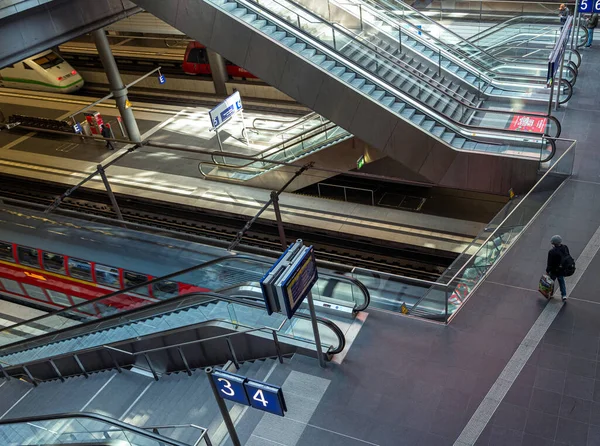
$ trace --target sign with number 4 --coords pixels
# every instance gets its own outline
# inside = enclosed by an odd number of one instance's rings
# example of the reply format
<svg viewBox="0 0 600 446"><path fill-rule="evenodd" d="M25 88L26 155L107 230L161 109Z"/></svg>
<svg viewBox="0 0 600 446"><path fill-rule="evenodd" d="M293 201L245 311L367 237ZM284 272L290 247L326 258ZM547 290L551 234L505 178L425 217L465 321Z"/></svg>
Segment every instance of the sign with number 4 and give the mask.
<svg viewBox="0 0 600 446"><path fill-rule="evenodd" d="M229 400L242 404L251 406L257 409L277 415L282 416L287 409L281 388L277 386L272 385L221 370L215 370L212 374L212 378L217 388L220 397Z"/></svg>

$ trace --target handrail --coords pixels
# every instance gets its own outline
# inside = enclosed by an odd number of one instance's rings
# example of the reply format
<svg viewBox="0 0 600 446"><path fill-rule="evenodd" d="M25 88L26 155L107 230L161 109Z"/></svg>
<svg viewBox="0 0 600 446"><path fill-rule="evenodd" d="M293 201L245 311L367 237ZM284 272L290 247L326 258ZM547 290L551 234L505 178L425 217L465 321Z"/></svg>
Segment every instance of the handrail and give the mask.
<svg viewBox="0 0 600 446"><path fill-rule="evenodd" d="M443 53L445 57L469 72L474 70L478 70L477 75L484 78L487 83L495 84L494 80L498 77L486 64L481 61L475 60L467 53L463 54L461 49L445 43L441 40L424 29L421 29L411 22L398 15L393 14L394 20L387 15L392 13L393 8L384 0L378 0L376 4L389 14L383 14L375 9L371 0L364 0L363 4L373 12L381 20L392 26L399 26L396 21L399 21L407 25L412 31L411 38L417 41L435 52ZM511 75L511 78L519 80L540 80L540 85L542 78L535 76L523 75ZM461 53L463 57L467 59L468 63L455 56L454 51ZM436 43L433 45L426 39L419 37L423 34Z"/></svg>
<svg viewBox="0 0 600 446"><path fill-rule="evenodd" d="M352 274L364 272L363 273L375 274L387 277L416 283L422 285L446 287L450 286L464 271L468 264L466 261L465 263L454 275L451 279L446 282L438 282L425 279L420 279L372 270L367 268L357 267L352 268L351 272ZM497 237L497 231L522 205L538 185L552 172L552 168L549 168L544 174L511 211L504 217L502 221L497 224L495 228L486 239L481 242L478 250L471 256L474 257L495 237ZM558 165L563 158L573 149L570 146L556 161L554 165Z"/></svg>
<svg viewBox="0 0 600 446"><path fill-rule="evenodd" d="M441 114L436 110L430 108L418 100L407 95L383 79L378 74L369 72L363 67L348 60L334 48L334 53L325 49L324 45L328 47L326 43L316 43L314 36L309 35L303 30L279 16L273 17L275 13L259 3L258 0L237 0L252 10L253 4L255 9L262 10L262 14L268 16L270 21L279 22L279 26L292 28L314 47L336 59L342 58L351 69L362 74L385 91L389 92L406 102L416 109L423 111L423 107L430 112L423 112L434 120L451 129L456 133L470 140L484 144L499 145L505 144L487 140L483 141L473 137L469 129L479 132L489 132L510 135L518 142L519 138L529 140L536 139L543 143L544 137L528 132L515 130L497 129L475 126L459 123L451 118ZM345 35L347 33L326 20L319 17L302 6L297 7L319 21L314 23L324 23ZM441 139L431 135L445 145L450 145ZM286 2L296 5L293 0L285 0ZM271 0L283 7L278 0ZM394 62L384 55L389 62ZM536 115L538 118L543 115ZM493 138L493 134L488 136ZM349 34L348 37L354 38Z"/></svg>
<svg viewBox="0 0 600 446"><path fill-rule="evenodd" d="M296 339L293 335L279 332L288 321L285 317L277 328L265 326L255 327L236 321L235 323L226 319L214 318L198 323L217 322L224 323L239 327L246 327L246 330L214 336L207 338L193 340L142 351L131 352L117 348L113 346L124 342L122 339L111 344L107 344L91 347L77 351L77 354L104 349L115 351L133 356L180 347L188 345L206 342L217 339L230 337L257 331L265 331L279 333L277 335L285 338ZM207 297L211 299L200 302L193 302L188 305L174 308L148 317L154 317L174 311L178 311L216 301L222 301L237 305L265 309L264 305L258 304L259 299L249 296L228 297L213 293L204 293L192 292L168 301L156 302L152 308L169 307L178 301L196 297ZM340 353L345 348L346 342L345 336L341 329L333 321L317 315L317 322L325 326L333 332L338 341L338 346L330 345L327 353L333 355ZM1 361L3 370L9 370L13 368L20 368L49 361L72 356L72 352L55 355L49 358L38 358L18 364L13 364ZM40 341L55 333L42 335L26 340L20 341L4 346L0 350L12 350L5 354L11 354L19 351L19 345ZM294 316L296 318L310 321L312 317L301 312L296 312ZM145 307L130 311L129 315L139 312L148 311L149 307ZM117 324L96 331L106 330L135 321L129 321L125 323ZM68 327L62 330L63 333L75 328L80 328L91 324L84 324L76 327ZM302 342L316 345L314 340L302 338ZM96 332L92 330L86 333L77 334L71 338L83 336ZM106 319L115 319L122 315L114 315Z"/></svg>
<svg viewBox="0 0 600 446"><path fill-rule="evenodd" d="M127 293L146 286L208 267L229 260L234 260L249 261L266 265L272 263L267 260L234 253L229 255L210 260L204 263L149 280L143 283L125 288L94 299L91 299L69 307L55 311L0 329L0 337L5 332L48 318L58 316L65 313L74 311L83 306L92 304L109 298ZM370 302L370 296L365 286L352 278L341 278L336 275L334 279L350 282L358 287L363 293L366 302L362 306L358 305L354 311L361 311L365 309ZM175 301L179 296L166 300L170 302ZM328 277L332 275L325 273L321 273L322 276ZM12 344L7 344L0 347L1 350ZM98 323L100 319L95 319L89 322ZM127 312L123 312L116 315L119 316ZM150 305L142 307L147 309ZM33 336L30 340L35 339Z"/></svg>
<svg viewBox="0 0 600 446"><path fill-rule="evenodd" d="M85 412L75 412L73 413L65 413L31 416L9 419L0 419L0 426L14 424L28 424L38 422L70 419L85 418L104 423L135 434L154 441L160 444L171 446L189 446L189 445L167 437L148 431L143 428L125 423L119 420L95 413Z"/></svg>
<svg viewBox="0 0 600 446"><path fill-rule="evenodd" d="M252 126L249 128L255 128L262 131L269 130L278 131L283 129L273 129L256 127L257 121L274 122L282 123L291 125L282 130L284 131L295 126L309 120L318 115L316 112L312 112L299 118L292 120L275 119L260 117L255 118L252 122Z"/></svg>

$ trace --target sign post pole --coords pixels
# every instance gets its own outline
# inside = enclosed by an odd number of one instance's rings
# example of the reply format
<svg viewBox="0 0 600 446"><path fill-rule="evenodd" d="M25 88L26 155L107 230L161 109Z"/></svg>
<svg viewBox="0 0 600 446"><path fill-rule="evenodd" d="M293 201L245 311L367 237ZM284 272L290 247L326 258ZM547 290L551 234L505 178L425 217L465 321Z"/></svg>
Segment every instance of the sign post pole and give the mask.
<svg viewBox="0 0 600 446"><path fill-rule="evenodd" d="M271 191L271 198L276 218L278 229L279 236L283 251L287 250L287 243L284 229L278 199L278 195L276 191Z"/></svg>
<svg viewBox="0 0 600 446"><path fill-rule="evenodd" d="M316 314L313 300L312 291L310 291L307 296L307 300L308 304L315 341L317 353L318 360L321 368L326 368L326 363L324 358L324 354L322 350L322 347Z"/></svg>
<svg viewBox="0 0 600 446"><path fill-rule="evenodd" d="M225 403L221 397L220 398L219 392L211 376L213 369L210 367L205 369L205 371L216 401L226 426L232 442L234 446L241 446L241 443L237 434L234 423L232 421L229 412Z"/></svg>
<svg viewBox="0 0 600 446"><path fill-rule="evenodd" d="M572 51L574 48L574 39L576 42L575 35L575 34L579 32L579 27L577 26L578 22L579 17L580 19L579 4L580 0L576 0L575 7L574 17L575 29L571 36L570 47Z"/></svg>

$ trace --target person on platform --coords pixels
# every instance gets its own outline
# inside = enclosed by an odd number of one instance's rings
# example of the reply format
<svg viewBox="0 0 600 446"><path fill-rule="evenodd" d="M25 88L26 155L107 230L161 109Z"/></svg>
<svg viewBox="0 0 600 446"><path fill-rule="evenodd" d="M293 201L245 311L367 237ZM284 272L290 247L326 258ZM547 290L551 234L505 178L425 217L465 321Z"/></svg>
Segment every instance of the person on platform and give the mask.
<svg viewBox="0 0 600 446"><path fill-rule="evenodd" d="M569 9L567 8L565 4L561 4L559 8L559 18L561 26L561 31L564 24L565 24L570 13Z"/></svg>
<svg viewBox="0 0 600 446"><path fill-rule="evenodd" d="M552 280L558 280L561 293L562 301L566 303L567 293L563 268L564 260L570 255L568 247L562 244L562 237L559 235L554 235L551 239L552 248L549 250L548 254L546 272L550 276Z"/></svg>
<svg viewBox="0 0 600 446"><path fill-rule="evenodd" d="M101 133L104 138L111 138L113 137L111 129L109 124L105 122L102 126ZM114 150L114 147L113 142L107 139L106 142L106 148L110 150Z"/></svg>
<svg viewBox="0 0 600 446"><path fill-rule="evenodd" d="M598 23L598 15L597 13L593 13L588 17L587 21L588 39L586 44L585 47L591 47L592 45L594 33L594 29L597 27Z"/></svg>

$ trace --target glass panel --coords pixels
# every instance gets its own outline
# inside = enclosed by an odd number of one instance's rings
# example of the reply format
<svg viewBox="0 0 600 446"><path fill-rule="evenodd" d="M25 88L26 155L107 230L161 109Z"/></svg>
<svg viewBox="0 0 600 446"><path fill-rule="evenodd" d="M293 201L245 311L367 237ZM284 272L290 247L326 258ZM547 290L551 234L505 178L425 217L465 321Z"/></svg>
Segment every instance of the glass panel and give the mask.
<svg viewBox="0 0 600 446"><path fill-rule="evenodd" d="M64 60L54 52L51 52L32 60L46 70L60 64L64 62Z"/></svg>
<svg viewBox="0 0 600 446"><path fill-rule="evenodd" d="M72 277L88 281L92 281L91 263L87 261L74 258L69 258L68 263L69 271L69 275Z"/></svg>
<svg viewBox="0 0 600 446"><path fill-rule="evenodd" d="M25 290L30 297L40 300L46 301L48 300L42 288L32 285L24 283L22 283L22 285Z"/></svg>
<svg viewBox="0 0 600 446"><path fill-rule="evenodd" d="M123 274L124 287L127 288L134 286L139 285L148 281L148 277L146 275L138 273L128 271L124 271ZM148 296L149 295L147 286L143 286L138 288L133 292L140 294Z"/></svg>
<svg viewBox="0 0 600 446"><path fill-rule="evenodd" d="M120 288L119 271L118 269L113 267L96 264L95 266L96 282L99 284L115 288Z"/></svg>
<svg viewBox="0 0 600 446"><path fill-rule="evenodd" d="M152 290L153 296L159 299L166 299L177 296L179 293L179 287L177 282L171 281L161 281L156 283L152 284Z"/></svg>
<svg viewBox="0 0 600 446"><path fill-rule="evenodd" d="M51 289L46 289L47 294L49 295L51 299L55 304L67 307L71 306L71 302L69 300L67 295L63 293L57 291L49 290Z"/></svg>
<svg viewBox="0 0 600 446"><path fill-rule="evenodd" d="M62 255L45 252L43 252L43 263L44 269L49 271L56 272L61 274L65 274L64 257Z"/></svg>
<svg viewBox="0 0 600 446"><path fill-rule="evenodd" d="M14 262L12 247L12 244L3 242L0 242L0 259L2 260L6 260L12 262Z"/></svg>
<svg viewBox="0 0 600 446"><path fill-rule="evenodd" d="M29 248L18 246L17 248L19 260L20 264L33 267L38 268L40 267L39 262L38 253L37 249Z"/></svg>
<svg viewBox="0 0 600 446"><path fill-rule="evenodd" d="M18 282L9 279L1 278L0 279L0 280L7 291L20 295L23 295L23 291L20 286Z"/></svg>

